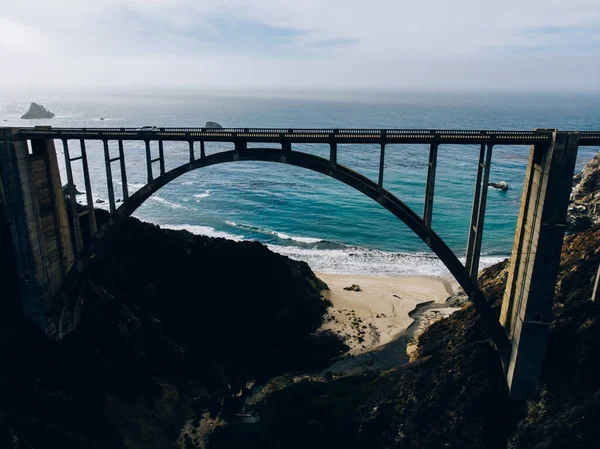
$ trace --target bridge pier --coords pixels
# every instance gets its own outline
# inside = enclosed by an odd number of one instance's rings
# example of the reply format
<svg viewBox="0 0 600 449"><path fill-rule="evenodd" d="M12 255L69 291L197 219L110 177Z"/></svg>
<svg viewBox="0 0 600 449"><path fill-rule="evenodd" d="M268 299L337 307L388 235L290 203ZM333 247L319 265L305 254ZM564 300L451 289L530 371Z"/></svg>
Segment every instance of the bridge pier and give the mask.
<svg viewBox="0 0 600 449"><path fill-rule="evenodd" d="M579 134L552 130L552 141L533 145L531 149L515 236L507 284L503 300L500 320L511 343L510 357L505 367L510 397L517 400L528 398L537 388L543 364L551 320L552 304L564 236L567 209L579 141Z"/></svg>
<svg viewBox="0 0 600 449"><path fill-rule="evenodd" d="M19 138L15 129L0 129L0 178L3 194L3 216L0 217L8 226L17 272L17 283L25 317L34 323L50 337L55 339L60 335L59 324L61 311L54 299L74 261L68 217L65 206L55 148L53 140L47 139L31 140L31 153L26 140Z"/></svg>
<svg viewBox="0 0 600 449"><path fill-rule="evenodd" d="M477 171L476 183L470 224L465 266L471 277L472 282L476 283L479 270L479 264L481 248L488 188L489 175L491 167L492 149L492 145L485 145L481 144L480 153Z"/></svg>

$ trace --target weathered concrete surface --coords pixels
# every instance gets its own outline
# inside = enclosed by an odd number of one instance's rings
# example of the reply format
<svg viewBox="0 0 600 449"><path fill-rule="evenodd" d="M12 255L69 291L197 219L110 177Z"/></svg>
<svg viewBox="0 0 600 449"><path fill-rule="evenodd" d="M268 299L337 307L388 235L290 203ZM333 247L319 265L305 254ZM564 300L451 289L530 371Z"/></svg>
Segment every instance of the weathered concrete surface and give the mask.
<svg viewBox="0 0 600 449"><path fill-rule="evenodd" d="M56 306L53 302L53 297L59 290L63 280L74 261L68 221L65 208L54 144L52 140L34 142L30 151L26 141L17 139L11 130L3 130L0 136L0 171L6 203L6 218L11 235L18 275L19 289L25 316L52 337L56 334L55 318Z"/></svg>
<svg viewBox="0 0 600 449"><path fill-rule="evenodd" d="M534 145L531 150L515 237L508 279L500 319L512 344L511 356L506 367L508 384L511 397L518 400L527 397L535 390L542 368L551 318L551 307L566 224L566 215L579 138L578 133L554 132L550 146Z"/></svg>

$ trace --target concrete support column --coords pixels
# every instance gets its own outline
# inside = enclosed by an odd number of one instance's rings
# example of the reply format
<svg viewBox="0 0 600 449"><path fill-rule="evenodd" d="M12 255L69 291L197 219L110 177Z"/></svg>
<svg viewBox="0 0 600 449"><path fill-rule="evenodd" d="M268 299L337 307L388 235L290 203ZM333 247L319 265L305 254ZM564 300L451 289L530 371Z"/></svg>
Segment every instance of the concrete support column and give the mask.
<svg viewBox="0 0 600 449"><path fill-rule="evenodd" d="M60 305L54 303L54 297L61 287L64 279L74 262L68 219L63 196L55 149L53 140L32 141L30 151L26 141L19 138L16 130L4 129L0 131L0 177L2 181L5 200L5 214L10 232L18 275L19 294L23 306L25 317L37 325L51 337L57 337L57 315L61 315Z"/></svg>
<svg viewBox="0 0 600 449"><path fill-rule="evenodd" d="M580 134L547 130L551 135L551 141L532 146L525 180L520 212L517 224L508 279L503 301L500 320L512 345L510 357L505 367L510 395L513 399L524 399L530 396L537 387L542 368L551 319L551 311L566 222L566 215Z"/></svg>

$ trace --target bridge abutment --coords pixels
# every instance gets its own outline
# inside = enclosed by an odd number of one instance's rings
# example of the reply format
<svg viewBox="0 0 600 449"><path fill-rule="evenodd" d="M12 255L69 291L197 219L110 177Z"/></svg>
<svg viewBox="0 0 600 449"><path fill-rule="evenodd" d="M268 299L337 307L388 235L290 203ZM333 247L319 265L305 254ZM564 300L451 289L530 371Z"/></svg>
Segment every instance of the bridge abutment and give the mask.
<svg viewBox="0 0 600 449"><path fill-rule="evenodd" d="M543 364L551 320L552 305L566 223L566 216L580 134L553 131L550 143L532 145L527 169L507 282L500 319L511 342L511 353L505 369L511 398L519 400L529 397L537 388Z"/></svg>
<svg viewBox="0 0 600 449"><path fill-rule="evenodd" d="M15 129L0 129L0 180L2 184L4 208L2 219L9 230L17 272L17 281L19 293L25 317L34 323L53 339L58 337L58 324L62 311L58 310L54 299L74 261L68 217L65 206L55 148L53 140L47 139L32 140L30 150L26 140L20 139Z"/></svg>

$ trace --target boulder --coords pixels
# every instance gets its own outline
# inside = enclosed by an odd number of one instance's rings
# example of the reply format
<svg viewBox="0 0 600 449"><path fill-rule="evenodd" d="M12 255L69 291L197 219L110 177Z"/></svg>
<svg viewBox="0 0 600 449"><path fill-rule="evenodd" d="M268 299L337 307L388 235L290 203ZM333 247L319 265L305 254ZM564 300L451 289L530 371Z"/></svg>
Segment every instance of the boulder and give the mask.
<svg viewBox="0 0 600 449"><path fill-rule="evenodd" d="M105 203L105 201L101 199L96 199L95 203L102 204L100 203Z"/></svg>
<svg viewBox="0 0 600 449"><path fill-rule="evenodd" d="M220 129L224 128L223 127L223 126L216 122L211 121L207 121L205 125L205 128Z"/></svg>
<svg viewBox="0 0 600 449"><path fill-rule="evenodd" d="M21 119L47 119L55 117L53 113L45 109L44 106L38 104L33 101L30 106L28 111L22 116L21 115Z"/></svg>
<svg viewBox="0 0 600 449"><path fill-rule="evenodd" d="M344 290L350 291L354 291L357 292L361 291L361 290L360 286L356 284L352 284L352 285L348 287L344 287Z"/></svg>
<svg viewBox="0 0 600 449"><path fill-rule="evenodd" d="M69 188L69 183L66 184L62 186L63 195L67 195L67 197L70 193ZM80 195L84 193L79 191L78 191L76 187L76 185L74 185L76 195Z"/></svg>
<svg viewBox="0 0 600 449"><path fill-rule="evenodd" d="M503 191L507 191L509 186L507 182L505 181L501 181L497 183L493 182L489 182L488 185L489 186L497 189Z"/></svg>

